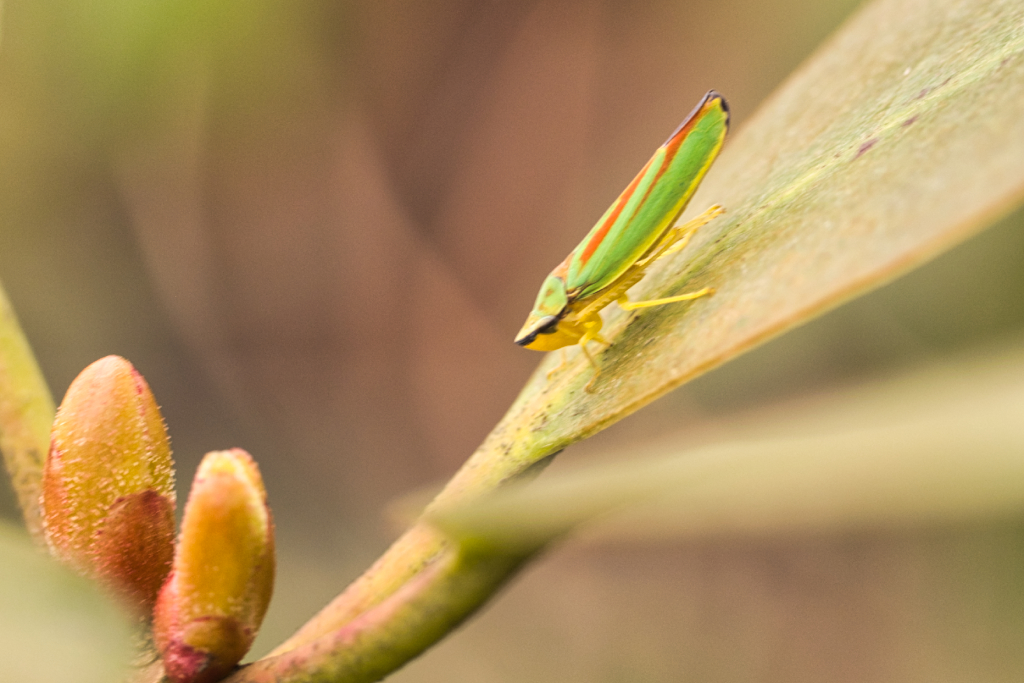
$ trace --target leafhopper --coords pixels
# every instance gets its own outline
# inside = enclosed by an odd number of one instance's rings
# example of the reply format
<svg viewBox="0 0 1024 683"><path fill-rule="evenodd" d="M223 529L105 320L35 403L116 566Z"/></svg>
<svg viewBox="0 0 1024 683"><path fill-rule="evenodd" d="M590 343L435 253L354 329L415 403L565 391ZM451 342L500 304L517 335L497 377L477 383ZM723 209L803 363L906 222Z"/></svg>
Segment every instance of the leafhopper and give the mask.
<svg viewBox="0 0 1024 683"><path fill-rule="evenodd" d="M729 123L728 105L720 94L712 90L707 93L697 106L652 157L581 242L551 273L544 282L531 312L515 339L516 344L533 350L550 351L578 344L594 369L596 378L599 368L587 345L591 341L608 344L601 336L602 320L600 312L614 301L627 310L691 300L714 293L711 288L654 300L629 302L626 292L643 278L647 268L657 260L683 249L697 229L725 211L717 204L687 223L677 226L676 222L722 147Z"/></svg>

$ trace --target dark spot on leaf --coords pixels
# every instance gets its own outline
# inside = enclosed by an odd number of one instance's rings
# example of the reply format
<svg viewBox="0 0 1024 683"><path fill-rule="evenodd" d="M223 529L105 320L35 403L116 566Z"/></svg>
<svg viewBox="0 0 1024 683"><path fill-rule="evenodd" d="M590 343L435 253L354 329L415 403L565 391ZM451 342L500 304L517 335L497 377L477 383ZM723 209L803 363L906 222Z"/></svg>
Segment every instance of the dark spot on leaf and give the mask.
<svg viewBox="0 0 1024 683"><path fill-rule="evenodd" d="M878 138L871 138L860 146L856 155L855 158L858 158L873 147L878 141Z"/></svg>
<svg viewBox="0 0 1024 683"><path fill-rule="evenodd" d="M905 127L909 126L916 122L918 118L918 116L916 115L906 120L902 123L902 126Z"/></svg>

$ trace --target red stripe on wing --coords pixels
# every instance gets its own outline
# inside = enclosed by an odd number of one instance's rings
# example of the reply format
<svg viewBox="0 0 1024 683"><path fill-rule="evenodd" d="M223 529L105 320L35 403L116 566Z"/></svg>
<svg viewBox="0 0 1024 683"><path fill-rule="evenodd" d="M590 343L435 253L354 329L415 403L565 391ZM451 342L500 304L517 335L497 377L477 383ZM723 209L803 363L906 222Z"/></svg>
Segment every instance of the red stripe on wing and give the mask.
<svg viewBox="0 0 1024 683"><path fill-rule="evenodd" d="M637 211L642 207L677 153L682 143L690 133L706 108L721 100L721 96L713 92L706 96L657 151L617 199L614 210L586 244L579 256L581 268L585 267L619 217L660 150L665 148L665 155L655 178L648 186L645 195L637 207Z"/></svg>
<svg viewBox="0 0 1024 683"><path fill-rule="evenodd" d="M608 217L604 223L585 246L580 256L580 264L584 267L620 216L622 211L632 196L654 158L651 158L640 172L620 195L617 199L615 209Z"/></svg>

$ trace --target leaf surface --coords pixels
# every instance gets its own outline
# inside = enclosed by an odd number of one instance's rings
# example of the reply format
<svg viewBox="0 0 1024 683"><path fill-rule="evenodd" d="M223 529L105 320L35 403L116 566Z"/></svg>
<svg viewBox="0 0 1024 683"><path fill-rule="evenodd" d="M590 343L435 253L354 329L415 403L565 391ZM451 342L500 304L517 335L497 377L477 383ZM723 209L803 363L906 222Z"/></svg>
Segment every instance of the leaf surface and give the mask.
<svg viewBox="0 0 1024 683"><path fill-rule="evenodd" d="M762 425L727 424L722 431L741 435L731 442L689 451L672 443L631 452L629 461L590 468L507 488L462 509L437 513L434 521L461 542L504 552L533 549L595 520L589 538L669 536L687 538L738 535L765 536L806 532L835 532L1021 518L1024 514L1024 355L1016 353L931 369L897 380L849 391L824 407L791 411L789 416Z"/></svg>

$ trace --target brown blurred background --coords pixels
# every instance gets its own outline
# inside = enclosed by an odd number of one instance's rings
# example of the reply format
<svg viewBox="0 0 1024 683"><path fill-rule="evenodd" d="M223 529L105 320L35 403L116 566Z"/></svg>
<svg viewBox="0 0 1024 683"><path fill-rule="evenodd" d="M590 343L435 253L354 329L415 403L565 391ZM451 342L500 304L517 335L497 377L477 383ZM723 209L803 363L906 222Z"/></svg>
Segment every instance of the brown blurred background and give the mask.
<svg viewBox="0 0 1024 683"><path fill-rule="evenodd" d="M241 445L260 462L279 527L281 564L277 595L256 651L267 651L361 571L398 532L384 511L395 497L440 483L452 473L499 418L541 357L511 344L544 275L566 254L707 88L725 92L739 127L782 80L856 8L853 0L528 1L329 2L197 0L6 0L0 48L0 273L58 400L79 369L106 353L125 355L145 374L163 408L174 443L182 501L198 459L209 450ZM889 608L928 586L927 558L976 540L940 537L800 539L777 543L578 548L558 552L527 573L485 616L396 677L403 681L929 680L905 661L942 648ZM713 372L572 452L569 461L680 429L706 439L722 415L810 399L850 382L1013 338L1024 328L1024 220L1020 213L926 268Z"/></svg>

